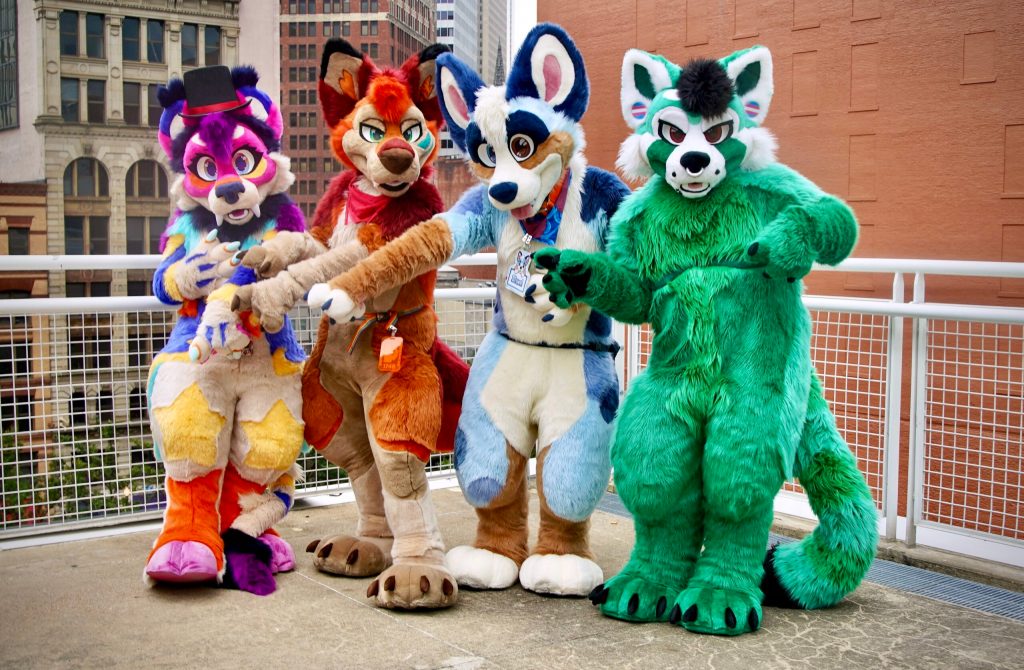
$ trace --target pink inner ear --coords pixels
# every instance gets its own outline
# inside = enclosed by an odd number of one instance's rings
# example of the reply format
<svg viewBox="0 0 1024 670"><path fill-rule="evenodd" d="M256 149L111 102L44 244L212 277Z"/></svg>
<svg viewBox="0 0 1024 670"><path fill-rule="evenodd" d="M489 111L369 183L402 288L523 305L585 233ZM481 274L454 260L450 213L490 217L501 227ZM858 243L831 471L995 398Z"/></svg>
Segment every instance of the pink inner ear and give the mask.
<svg viewBox="0 0 1024 670"><path fill-rule="evenodd" d="M544 97L545 101L549 101L555 97L561 87L562 77L561 67L557 58L550 54L544 57L543 68L543 74L545 82L545 93Z"/></svg>
<svg viewBox="0 0 1024 670"><path fill-rule="evenodd" d="M455 85L449 85L447 91L448 101L455 110L463 119L468 120L469 118L468 108L461 94Z"/></svg>

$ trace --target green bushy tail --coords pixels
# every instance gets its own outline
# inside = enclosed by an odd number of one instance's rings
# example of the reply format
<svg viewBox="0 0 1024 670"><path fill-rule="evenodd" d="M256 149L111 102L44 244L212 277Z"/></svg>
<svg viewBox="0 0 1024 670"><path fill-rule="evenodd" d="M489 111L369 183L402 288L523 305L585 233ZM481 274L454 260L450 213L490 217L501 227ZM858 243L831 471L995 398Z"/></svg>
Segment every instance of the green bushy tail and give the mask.
<svg viewBox="0 0 1024 670"><path fill-rule="evenodd" d="M864 477L858 470L854 456L836 428L835 420L823 396L816 373L812 378L807 417L796 455L795 472L819 521L818 527L801 541L772 547L765 560L765 575L762 585L766 605L797 607L811 609L832 606L855 589L869 569L877 547L877 511Z"/></svg>

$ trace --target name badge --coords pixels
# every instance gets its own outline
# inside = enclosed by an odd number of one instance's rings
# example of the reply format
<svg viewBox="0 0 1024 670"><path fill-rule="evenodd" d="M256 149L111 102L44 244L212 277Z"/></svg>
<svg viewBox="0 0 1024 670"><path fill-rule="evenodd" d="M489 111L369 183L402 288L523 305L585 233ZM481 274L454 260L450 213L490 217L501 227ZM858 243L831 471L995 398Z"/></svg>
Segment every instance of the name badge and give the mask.
<svg viewBox="0 0 1024 670"><path fill-rule="evenodd" d="M520 296L525 296L526 290L529 284L530 276L529 271L532 255L527 249L519 249L516 254L515 261L509 269L505 279L505 287L510 291Z"/></svg>

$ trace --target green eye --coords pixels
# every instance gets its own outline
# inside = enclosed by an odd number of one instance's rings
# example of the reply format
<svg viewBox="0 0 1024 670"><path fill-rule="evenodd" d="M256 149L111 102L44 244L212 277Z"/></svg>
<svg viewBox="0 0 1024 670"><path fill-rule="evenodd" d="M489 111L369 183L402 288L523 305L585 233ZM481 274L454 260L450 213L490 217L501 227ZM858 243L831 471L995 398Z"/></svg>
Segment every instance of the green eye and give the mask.
<svg viewBox="0 0 1024 670"><path fill-rule="evenodd" d="M384 130L365 122L361 123L359 128L360 136L366 141L376 143L384 139L385 132Z"/></svg>
<svg viewBox="0 0 1024 670"><path fill-rule="evenodd" d="M403 131L403 137L409 142L415 142L420 139L423 133L422 126L418 121Z"/></svg>

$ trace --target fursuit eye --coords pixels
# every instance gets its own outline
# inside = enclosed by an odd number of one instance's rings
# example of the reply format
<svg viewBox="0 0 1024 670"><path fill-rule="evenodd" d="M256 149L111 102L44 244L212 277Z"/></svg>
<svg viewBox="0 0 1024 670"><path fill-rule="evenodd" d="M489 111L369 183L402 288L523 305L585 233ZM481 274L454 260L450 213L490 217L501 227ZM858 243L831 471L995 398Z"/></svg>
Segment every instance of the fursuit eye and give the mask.
<svg viewBox="0 0 1024 670"><path fill-rule="evenodd" d="M422 126L418 121L403 131L403 138L410 143L418 141L422 137L423 133Z"/></svg>
<svg viewBox="0 0 1024 670"><path fill-rule="evenodd" d="M365 141L377 143L383 140L385 134L384 130L373 125L364 122L360 124L359 131L360 135Z"/></svg>
<svg viewBox="0 0 1024 670"><path fill-rule="evenodd" d="M477 157L483 165L493 168L496 164L496 155L492 146L486 143L483 143L477 146Z"/></svg>
<svg viewBox="0 0 1024 670"><path fill-rule="evenodd" d="M727 121L711 127L704 131L704 136L707 142L713 145L723 142L732 135L732 121Z"/></svg>
<svg viewBox="0 0 1024 670"><path fill-rule="evenodd" d="M195 173L201 178L206 181L214 181L217 177L217 169L215 161L210 156L200 156L195 163Z"/></svg>
<svg viewBox="0 0 1024 670"><path fill-rule="evenodd" d="M246 175L252 172L255 168L259 161L255 154L251 150L243 149L236 152L232 158L233 166L236 171L239 175Z"/></svg>
<svg viewBox="0 0 1024 670"><path fill-rule="evenodd" d="M512 137L509 142L509 149L517 161L521 162L533 155L535 147L533 140L528 136L521 134L517 134Z"/></svg>
<svg viewBox="0 0 1024 670"><path fill-rule="evenodd" d="M666 141L676 145L680 144L685 140L686 134L683 130L673 124L663 120L659 122L658 133L661 138Z"/></svg>

